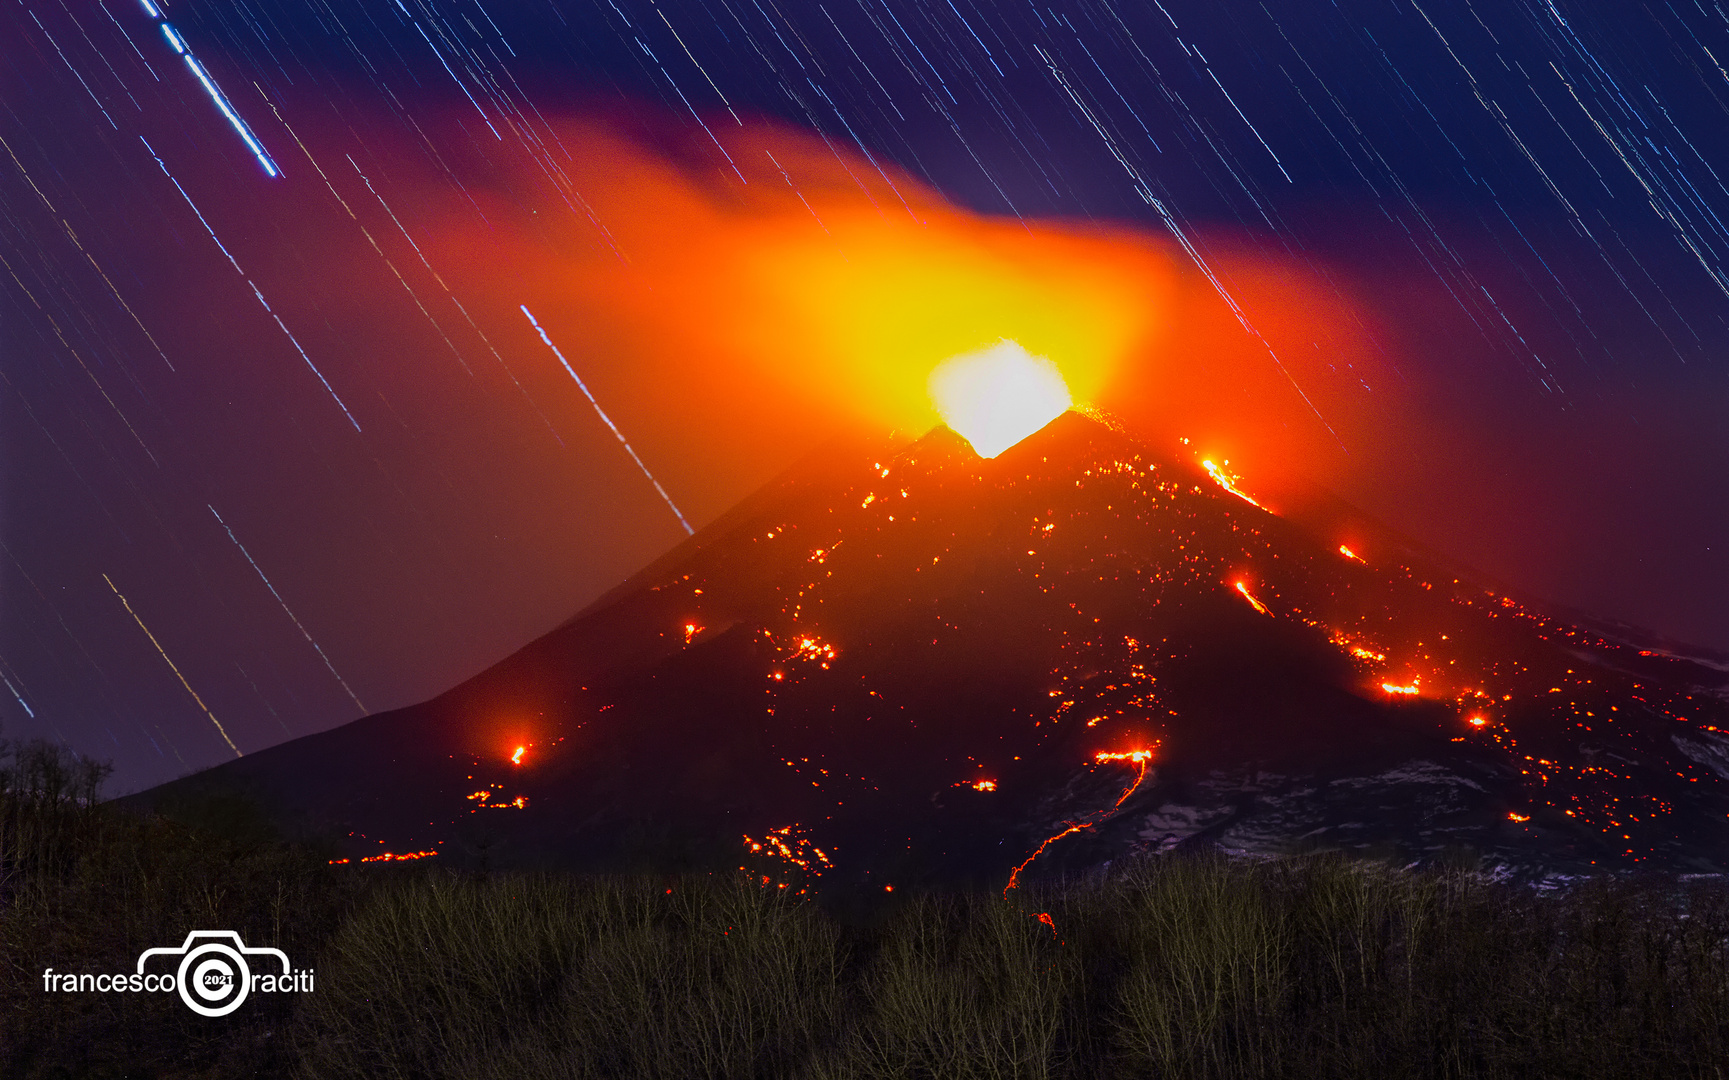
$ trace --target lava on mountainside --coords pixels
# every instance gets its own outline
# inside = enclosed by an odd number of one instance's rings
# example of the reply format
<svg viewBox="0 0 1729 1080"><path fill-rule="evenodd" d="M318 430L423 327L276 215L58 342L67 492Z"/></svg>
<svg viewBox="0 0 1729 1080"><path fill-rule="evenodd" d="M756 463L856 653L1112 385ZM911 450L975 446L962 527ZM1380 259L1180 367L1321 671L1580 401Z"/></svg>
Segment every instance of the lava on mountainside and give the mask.
<svg viewBox="0 0 1729 1080"><path fill-rule="evenodd" d="M443 862L659 869L740 866L786 885L883 889L935 882L1002 885L1019 877L1075 872L1133 853L1211 849L1253 855L1333 847L1421 862L1472 853L1508 875L1530 878L1632 868L1721 873L1729 825L1729 717L1724 670L1567 623L1467 578L1391 537L1337 536L1275 516L1218 465L1167 458L1072 411L988 461L945 428L893 452L834 447L790 471L565 625L437 699L273 748L173 785L228 785L251 793L290 825L403 851L439 850Z"/></svg>

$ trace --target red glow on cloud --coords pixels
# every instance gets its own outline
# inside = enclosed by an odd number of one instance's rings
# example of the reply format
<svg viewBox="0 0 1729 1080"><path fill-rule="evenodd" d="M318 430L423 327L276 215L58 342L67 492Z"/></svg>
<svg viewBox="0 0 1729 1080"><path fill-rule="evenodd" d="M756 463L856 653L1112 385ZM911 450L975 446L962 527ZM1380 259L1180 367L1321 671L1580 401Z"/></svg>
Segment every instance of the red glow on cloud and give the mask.
<svg viewBox="0 0 1729 1080"><path fill-rule="evenodd" d="M653 439L678 448L698 474L741 464L780 465L787 435L814 441L841 425L921 433L938 422L928 376L943 360L1009 340L1054 364L1077 402L1102 406L1139 430L1193 433L1261 475L1295 451L1329 454L1333 441L1293 387L1367 354L1359 313L1313 272L1214 244L1205 273L1165 235L1088 223L991 218L954 206L917 179L769 121L726 124L722 138L746 183L717 155L705 132L670 125L651 135L592 114L555 121L572 187L583 200L578 214L529 161L506 167L494 187L468 185L486 216L483 224L465 199L433 231L432 260L477 308L514 315L526 303L556 340L571 344L611 413L653 426ZM544 349L527 327L507 318L498 335L525 356ZM524 382L537 396L558 386L565 375L548 366Z"/></svg>

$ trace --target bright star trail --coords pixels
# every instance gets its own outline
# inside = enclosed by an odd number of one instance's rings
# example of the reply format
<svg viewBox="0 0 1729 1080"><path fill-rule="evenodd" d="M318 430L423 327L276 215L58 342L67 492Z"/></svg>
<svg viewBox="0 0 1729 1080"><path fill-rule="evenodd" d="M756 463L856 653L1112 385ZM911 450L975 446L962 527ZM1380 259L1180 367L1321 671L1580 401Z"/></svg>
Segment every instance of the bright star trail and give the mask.
<svg viewBox="0 0 1729 1080"><path fill-rule="evenodd" d="M1333 496L1511 589L1729 653L1729 142L1729 16L1708 5L1545 0L1354 0L1297 9L1242 0L762 4L597 0L565 4L140 1L0 9L0 575L0 738L44 736L117 763L113 791L133 790L221 759L211 717L250 749L435 696L561 623L826 441L933 422L924 380L941 360L1011 338L1061 369L1080 408L1102 408L1159 451L1223 463L1268 512L1294 514ZM107 572L150 619L151 650L99 582ZM1233 604L1284 602L1251 579Z"/></svg>
<svg viewBox="0 0 1729 1080"><path fill-rule="evenodd" d="M103 578L127 612L141 629L182 686L215 727L223 740L234 752L236 757L243 756L221 724L192 687L156 638L108 576L104 573Z"/></svg>
<svg viewBox="0 0 1729 1080"><path fill-rule="evenodd" d="M147 15L159 21L158 26L163 37L197 80L220 112L255 157L268 176L280 177L280 171L248 126L237 113L227 97L216 84L202 64L194 57L182 37L150 0L140 0Z"/></svg>
<svg viewBox="0 0 1729 1080"><path fill-rule="evenodd" d="M229 250L222 242L191 198L162 161L141 137L147 151L187 204L218 248L236 272L242 276L258 302L272 318L283 334L357 432L361 430L360 425L294 336L271 308L256 284L249 278Z"/></svg>
<svg viewBox="0 0 1729 1080"><path fill-rule="evenodd" d="M232 528L224 521L213 507L208 508L237 548L281 607L283 611L312 648L317 652L321 661L364 716L367 708L342 677L309 632L295 615L245 547L234 534Z"/></svg>
<svg viewBox="0 0 1729 1080"><path fill-rule="evenodd" d="M540 325L528 308L524 305L521 310L547 347L551 350L565 370L576 383L596 413L614 435L675 516L688 535L694 535L693 529L657 479L653 476L624 435L602 408L593 394Z"/></svg>

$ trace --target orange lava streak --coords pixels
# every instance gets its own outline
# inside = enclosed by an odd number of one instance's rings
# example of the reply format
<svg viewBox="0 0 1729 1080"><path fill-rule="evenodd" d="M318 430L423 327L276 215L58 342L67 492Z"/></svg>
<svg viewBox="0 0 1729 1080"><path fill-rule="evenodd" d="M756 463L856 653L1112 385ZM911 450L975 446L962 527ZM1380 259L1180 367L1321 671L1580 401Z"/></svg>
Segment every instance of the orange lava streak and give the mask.
<svg viewBox="0 0 1729 1080"><path fill-rule="evenodd" d="M1134 780L1111 807L1086 821L1071 823L1061 832L1048 838L1020 864L1013 869L1003 893L1005 899L1010 891L1018 887L1018 874L1029 865L1051 844L1071 834L1091 828L1112 816L1139 787L1146 777L1147 767L1152 755L1152 750L1142 749L1124 752L1100 752L1095 755L1095 762L1102 764L1109 761L1131 761L1137 766L1137 774Z"/></svg>
<svg viewBox="0 0 1729 1080"><path fill-rule="evenodd" d="M1125 760L1137 763L1143 763L1150 760L1152 754L1151 750L1135 750L1124 752L1098 752L1095 756L1095 761L1102 763L1108 761L1120 761Z"/></svg>
<svg viewBox="0 0 1729 1080"><path fill-rule="evenodd" d="M1416 696L1419 691L1419 677L1414 677L1408 687L1385 682L1381 683L1381 688L1388 694L1397 695Z"/></svg>
<svg viewBox="0 0 1729 1080"><path fill-rule="evenodd" d="M1340 545L1338 551L1346 558L1362 563L1367 563L1364 559L1355 553L1352 549L1345 545Z"/></svg>
<svg viewBox="0 0 1729 1080"><path fill-rule="evenodd" d="M436 856L438 852L434 850L396 854L388 852L373 856L360 858L359 863L370 863L392 861L409 861ZM330 865L348 864L352 861L347 858L329 860Z"/></svg>
<svg viewBox="0 0 1729 1080"><path fill-rule="evenodd" d="M1052 843L1069 835L1091 827L1096 822L1084 822L1070 825L1062 832L1046 839L1039 847L1011 872L1010 878L1004 890L1004 897L1010 891L1018 887L1018 874L1032 862Z"/></svg>
<svg viewBox="0 0 1729 1080"><path fill-rule="evenodd" d="M1233 584L1235 588L1260 614L1271 616L1271 612L1261 603L1249 593L1245 582L1239 580Z"/></svg>
<svg viewBox="0 0 1729 1080"><path fill-rule="evenodd" d="M526 750L526 746L518 746L515 750L511 760L516 765L520 765L522 757Z"/></svg>
<svg viewBox="0 0 1729 1080"><path fill-rule="evenodd" d="M1235 481L1239 478L1226 473L1217 465L1210 460L1203 460L1201 464L1218 484L1228 492L1261 509L1266 509L1253 498L1235 486Z"/></svg>

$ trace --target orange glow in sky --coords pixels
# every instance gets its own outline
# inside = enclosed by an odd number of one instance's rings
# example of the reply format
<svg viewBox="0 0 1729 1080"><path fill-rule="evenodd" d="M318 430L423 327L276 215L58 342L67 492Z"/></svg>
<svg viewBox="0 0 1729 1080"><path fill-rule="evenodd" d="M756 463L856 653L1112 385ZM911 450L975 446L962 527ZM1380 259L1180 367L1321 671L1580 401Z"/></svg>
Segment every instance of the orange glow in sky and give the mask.
<svg viewBox="0 0 1729 1080"><path fill-rule="evenodd" d="M570 177L606 228L604 239L578 214L519 221L514 198L475 193L490 215L514 224L508 230L473 225L467 207L457 208L437 234L440 259L463 268L468 287L505 311L530 306L554 341L584 343L571 357L616 418L661 459L697 460L699 474L725 459L784 454L787 443L833 437L836 428L923 434L942 421L931 373L950 359L980 353L1018 373L1011 400L1063 398L1090 402L1103 395L1124 364L1172 321L1185 270L1162 239L1089 224L1006 221L969 213L908 176L837 158L832 148L802 132L755 123L729 133L728 149L747 181L688 168L602 119L573 119L560 129L568 145L583 147ZM535 373L528 389L560 401L572 395L556 370ZM537 356L538 341L523 340L523 355ZM509 332L531 338L527 325Z"/></svg>
<svg viewBox="0 0 1729 1080"><path fill-rule="evenodd" d="M1230 283L1232 305L1168 236L1093 222L1003 219L957 207L916 177L849 156L810 134L760 121L728 125L729 164L704 168L714 146L702 132L648 131L598 113L558 119L560 143L580 150L565 164L586 212L523 214L523 193L546 181L536 170L464 189L469 198L451 202L443 177L426 177L427 199L451 208L430 230L432 264L448 267L466 306L511 314L497 339L523 388L561 434L590 428L592 407L519 313L527 306L693 520L716 512L784 468L797 451L842 434L921 436L946 419L985 456L999 452L1068 406L1106 409L1141 437L1181 430L1216 448L1217 477L1246 500L1273 506L1282 473L1321 477L1341 451L1289 380L1322 388L1341 365L1373 365L1352 305L1312 272L1226 245L1207 264ZM1007 390L1014 423L987 413L981 393L950 390L993 364L999 369L983 384ZM1251 497L1224 474L1224 457L1253 471L1258 489ZM1266 341L1244 330L1246 316Z"/></svg>

